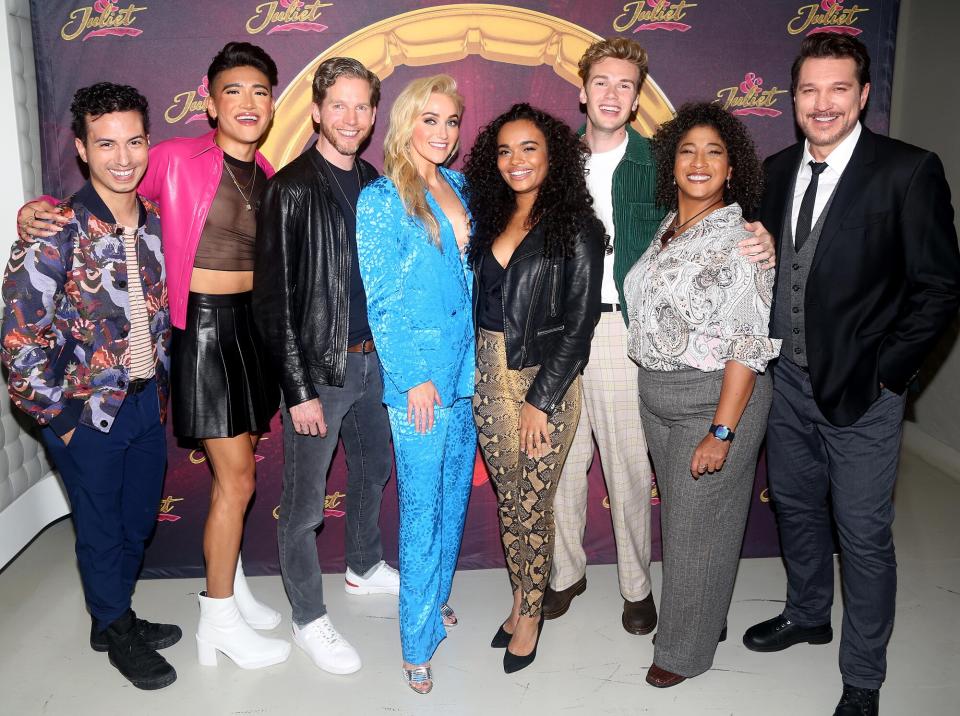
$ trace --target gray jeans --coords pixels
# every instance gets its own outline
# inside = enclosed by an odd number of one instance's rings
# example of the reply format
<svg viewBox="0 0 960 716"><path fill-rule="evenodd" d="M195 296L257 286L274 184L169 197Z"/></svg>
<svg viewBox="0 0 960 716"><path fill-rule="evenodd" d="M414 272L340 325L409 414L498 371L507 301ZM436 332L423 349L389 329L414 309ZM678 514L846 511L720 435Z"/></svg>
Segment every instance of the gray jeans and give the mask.
<svg viewBox="0 0 960 716"><path fill-rule="evenodd" d="M383 489L391 474L393 453L390 447L390 429L386 410L382 404L383 389L377 353L348 353L343 387L316 386L328 429L325 438L296 434L286 405L283 412L284 471L278 528L279 559L284 586L291 604L294 623L301 627L326 614L315 532L323 522L327 475L339 435L343 440L348 469L345 504L346 520L345 549L347 566L359 575L366 575L382 558L379 517Z"/></svg>

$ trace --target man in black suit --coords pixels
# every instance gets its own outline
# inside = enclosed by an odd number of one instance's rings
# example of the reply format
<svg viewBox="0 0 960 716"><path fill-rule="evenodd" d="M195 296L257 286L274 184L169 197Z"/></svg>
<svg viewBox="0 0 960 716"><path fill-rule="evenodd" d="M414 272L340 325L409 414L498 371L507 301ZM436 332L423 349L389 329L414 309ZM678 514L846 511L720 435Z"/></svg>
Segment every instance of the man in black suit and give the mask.
<svg viewBox="0 0 960 716"><path fill-rule="evenodd" d="M774 368L774 398L768 424L768 470L788 579L786 607L781 615L751 627L744 635L745 646L756 651L778 651L800 642L820 644L832 641L830 618L833 595L831 508L839 534L845 607L839 658L844 687L835 714L877 714L895 608L896 566L892 537L893 503L906 390L938 335L960 307L960 259L949 191L941 162L933 153L871 132L858 121L869 96L869 57L862 42L845 35L821 32L805 38L791 75L796 121L807 139L770 157L765 163L767 188L759 219L768 227L779 227L779 265L770 336L783 339L781 356Z"/></svg>

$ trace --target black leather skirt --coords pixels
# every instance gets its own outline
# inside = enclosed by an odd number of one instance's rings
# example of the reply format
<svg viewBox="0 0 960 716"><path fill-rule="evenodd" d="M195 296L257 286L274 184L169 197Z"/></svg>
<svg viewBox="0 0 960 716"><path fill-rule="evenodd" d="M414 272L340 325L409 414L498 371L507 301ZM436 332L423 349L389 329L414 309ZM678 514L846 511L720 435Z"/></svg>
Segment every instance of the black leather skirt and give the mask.
<svg viewBox="0 0 960 716"><path fill-rule="evenodd" d="M235 294L205 294L190 292L188 301L185 330L173 329L171 367L173 431L178 438L193 439L236 436L245 432L264 433L279 405L279 385L271 374L253 323L251 307L251 292Z"/></svg>

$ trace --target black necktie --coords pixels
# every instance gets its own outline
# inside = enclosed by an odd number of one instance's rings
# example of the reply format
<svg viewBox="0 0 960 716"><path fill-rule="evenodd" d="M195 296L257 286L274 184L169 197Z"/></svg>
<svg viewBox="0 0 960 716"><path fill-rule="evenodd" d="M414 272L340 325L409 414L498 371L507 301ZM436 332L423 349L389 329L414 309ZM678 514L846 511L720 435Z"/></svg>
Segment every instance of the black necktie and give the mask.
<svg viewBox="0 0 960 716"><path fill-rule="evenodd" d="M799 211L794 241L795 250L799 252L805 242L809 237L812 227L812 221L818 185L819 175L828 167L826 162L811 161L809 163L812 173L810 182L803 195Z"/></svg>

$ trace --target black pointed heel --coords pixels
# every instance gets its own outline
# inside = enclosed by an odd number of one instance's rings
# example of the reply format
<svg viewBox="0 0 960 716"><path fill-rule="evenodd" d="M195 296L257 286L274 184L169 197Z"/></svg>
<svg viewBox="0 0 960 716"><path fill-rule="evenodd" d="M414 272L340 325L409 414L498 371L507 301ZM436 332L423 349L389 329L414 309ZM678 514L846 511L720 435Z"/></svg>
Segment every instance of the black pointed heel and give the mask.
<svg viewBox="0 0 960 716"><path fill-rule="evenodd" d="M532 651L528 655L520 656L516 655L509 651L509 647L505 651L503 661L503 666L505 673L510 674L525 668L531 664L535 660L544 621L542 613L538 623L537 636L537 641Z"/></svg>
<svg viewBox="0 0 960 716"><path fill-rule="evenodd" d="M506 632L502 625L501 625L492 640L490 644L491 647L496 649L501 648L506 648L509 644L513 634Z"/></svg>

